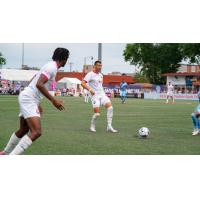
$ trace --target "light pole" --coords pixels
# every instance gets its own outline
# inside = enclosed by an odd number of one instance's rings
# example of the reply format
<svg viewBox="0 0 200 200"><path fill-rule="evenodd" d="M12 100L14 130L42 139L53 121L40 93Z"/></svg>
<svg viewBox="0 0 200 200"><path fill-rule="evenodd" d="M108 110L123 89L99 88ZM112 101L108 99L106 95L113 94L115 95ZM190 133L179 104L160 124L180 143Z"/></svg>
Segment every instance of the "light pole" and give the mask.
<svg viewBox="0 0 200 200"><path fill-rule="evenodd" d="M24 65L24 43L22 43L22 69Z"/></svg>
<svg viewBox="0 0 200 200"><path fill-rule="evenodd" d="M98 60L101 61L102 61L102 43L98 43Z"/></svg>
<svg viewBox="0 0 200 200"><path fill-rule="evenodd" d="M71 73L72 71L72 67L73 63L71 62L69 62L70 70Z"/></svg>

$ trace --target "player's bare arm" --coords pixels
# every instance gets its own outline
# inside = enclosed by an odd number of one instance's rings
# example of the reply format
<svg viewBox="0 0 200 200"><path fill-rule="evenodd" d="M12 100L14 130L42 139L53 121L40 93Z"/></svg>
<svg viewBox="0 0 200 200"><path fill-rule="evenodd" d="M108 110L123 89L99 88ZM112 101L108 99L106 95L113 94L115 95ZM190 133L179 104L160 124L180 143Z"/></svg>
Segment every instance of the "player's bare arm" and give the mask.
<svg viewBox="0 0 200 200"><path fill-rule="evenodd" d="M37 83L36 86L41 93L50 101L51 101L51 102L54 106L55 107L59 110L63 110L65 109L63 105L63 102L54 98L48 91L45 86L44 84L48 81L44 75L41 75L40 78L39 78Z"/></svg>
<svg viewBox="0 0 200 200"><path fill-rule="evenodd" d="M43 115L43 109L40 103L38 106L38 109L41 115Z"/></svg>
<svg viewBox="0 0 200 200"><path fill-rule="evenodd" d="M92 95L96 94L95 93L87 84L87 82L83 80L81 83L81 85L84 89L88 90L91 94Z"/></svg>

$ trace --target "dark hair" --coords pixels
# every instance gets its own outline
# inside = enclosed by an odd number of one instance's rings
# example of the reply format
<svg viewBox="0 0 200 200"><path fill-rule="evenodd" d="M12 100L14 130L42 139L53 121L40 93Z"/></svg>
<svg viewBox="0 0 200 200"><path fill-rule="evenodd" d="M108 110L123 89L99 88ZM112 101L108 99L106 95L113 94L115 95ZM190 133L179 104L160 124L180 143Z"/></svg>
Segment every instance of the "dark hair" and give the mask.
<svg viewBox="0 0 200 200"><path fill-rule="evenodd" d="M101 64L101 61L97 60L98 61L95 61L94 65L99 64Z"/></svg>
<svg viewBox="0 0 200 200"><path fill-rule="evenodd" d="M69 56L69 50L64 48L57 48L57 50L56 48L52 57L53 61L60 61L67 60Z"/></svg>

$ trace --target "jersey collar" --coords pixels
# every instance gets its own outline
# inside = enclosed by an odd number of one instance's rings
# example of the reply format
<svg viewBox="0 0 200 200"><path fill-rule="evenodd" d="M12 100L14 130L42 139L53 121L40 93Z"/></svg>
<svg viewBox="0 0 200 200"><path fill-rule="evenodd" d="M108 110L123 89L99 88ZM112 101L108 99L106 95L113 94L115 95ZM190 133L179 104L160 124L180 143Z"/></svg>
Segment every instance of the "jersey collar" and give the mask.
<svg viewBox="0 0 200 200"><path fill-rule="evenodd" d="M99 74L99 72L95 72L94 70L92 71L96 74Z"/></svg>

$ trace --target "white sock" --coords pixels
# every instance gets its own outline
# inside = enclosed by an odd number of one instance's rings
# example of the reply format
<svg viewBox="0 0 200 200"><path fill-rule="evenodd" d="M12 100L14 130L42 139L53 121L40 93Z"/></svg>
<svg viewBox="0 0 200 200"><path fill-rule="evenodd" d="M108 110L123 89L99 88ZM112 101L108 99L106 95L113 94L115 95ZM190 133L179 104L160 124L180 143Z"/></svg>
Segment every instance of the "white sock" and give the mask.
<svg viewBox="0 0 200 200"><path fill-rule="evenodd" d="M96 121L99 116L100 116L100 113L94 113L93 117L92 115L91 125L95 126L96 125Z"/></svg>
<svg viewBox="0 0 200 200"><path fill-rule="evenodd" d="M107 107L107 121L108 127L112 126L113 110L113 108L111 105L108 109Z"/></svg>
<svg viewBox="0 0 200 200"><path fill-rule="evenodd" d="M30 139L28 135L25 135L18 144L15 148L10 154L11 155L19 155L23 153L27 148L28 150L28 147L32 144L32 140Z"/></svg>
<svg viewBox="0 0 200 200"><path fill-rule="evenodd" d="M14 132L11 136L9 141L6 146L4 150L5 154L10 154L12 151L14 149L21 139L22 138L18 138Z"/></svg>

